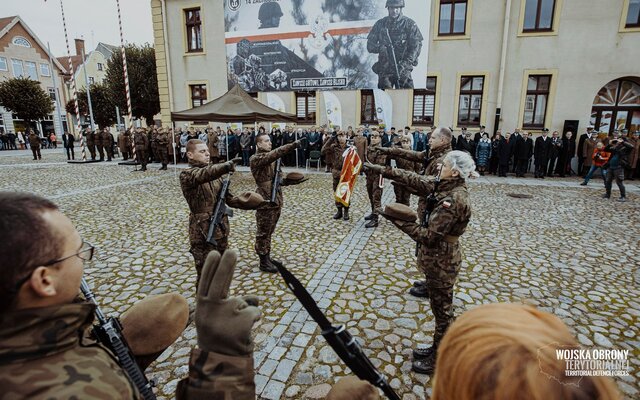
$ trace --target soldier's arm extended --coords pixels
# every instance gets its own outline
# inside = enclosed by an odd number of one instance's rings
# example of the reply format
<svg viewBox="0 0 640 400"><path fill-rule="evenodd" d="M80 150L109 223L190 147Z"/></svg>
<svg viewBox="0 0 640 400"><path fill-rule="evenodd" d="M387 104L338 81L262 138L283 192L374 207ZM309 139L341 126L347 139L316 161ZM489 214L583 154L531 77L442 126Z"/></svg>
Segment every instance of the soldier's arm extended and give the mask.
<svg viewBox="0 0 640 400"><path fill-rule="evenodd" d="M180 177L180 183L183 188L191 188L216 179L231 171L235 170L233 161L219 164L213 164L200 168L191 168L181 172Z"/></svg>
<svg viewBox="0 0 640 400"><path fill-rule="evenodd" d="M283 145L269 152L265 153L258 153L253 156L250 161L252 167L261 167L266 166L272 163L286 154L296 149L298 145L299 141Z"/></svg>
<svg viewBox="0 0 640 400"><path fill-rule="evenodd" d="M321 155L324 156L327 154L337 141L334 137L332 137L324 143L321 149Z"/></svg>
<svg viewBox="0 0 640 400"><path fill-rule="evenodd" d="M410 222L394 219L390 219L391 222L415 241L423 244L428 247L432 247L442 240L450 232L452 223L457 220L457 216L461 211L456 209L456 205L450 197L446 197L440 201L430 216L428 227L423 227L419 222Z"/></svg>
<svg viewBox="0 0 640 400"><path fill-rule="evenodd" d="M383 168L382 173L383 177L390 179L403 184L411 188L416 192L421 193L425 196L433 190L435 182L435 177L431 176L423 176L411 171L395 168Z"/></svg>
<svg viewBox="0 0 640 400"><path fill-rule="evenodd" d="M395 147L389 147L387 148L382 148L381 150L382 154L384 154L393 158L400 158L405 159L409 161L416 162L424 162L426 155L426 151L419 151L421 152L401 148Z"/></svg>

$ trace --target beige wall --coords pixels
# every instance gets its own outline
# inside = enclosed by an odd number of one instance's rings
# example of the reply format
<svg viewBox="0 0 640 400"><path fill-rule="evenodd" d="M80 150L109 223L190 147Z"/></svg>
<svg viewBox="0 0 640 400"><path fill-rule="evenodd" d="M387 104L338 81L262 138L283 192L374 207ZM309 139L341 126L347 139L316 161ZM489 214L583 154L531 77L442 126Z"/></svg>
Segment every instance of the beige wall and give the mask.
<svg viewBox="0 0 640 400"><path fill-rule="evenodd" d="M552 84L545 125L552 130L561 130L565 120L579 120L581 132L589 122L592 101L598 90L608 82L626 76L640 77L640 30L625 31L620 24L628 0L590 1L586 7L584 0L558 0L553 32L534 35L521 33L523 0L511 0L508 29L500 127L504 130L511 130L522 125L526 73L548 73L553 75ZM463 38L445 39L436 36L439 0L432 0L432 18L429 36L428 75L438 77L436 123L442 126L456 126L460 75L481 74L485 76L485 88L481 119L488 131L493 130L498 97L506 2L502 0L471 0L468 16L468 34ZM224 44L223 2L212 2L181 0L166 0L168 13L166 38L169 44L170 79L173 96L171 107L174 111L190 108L187 81L207 81L210 100L226 92L226 68ZM185 32L182 9L200 5L204 24L204 54L185 55ZM407 90L388 90L394 104L393 123L396 127L410 125L412 110L412 92ZM342 104L343 126L354 125L359 121L359 91L335 91ZM318 96L318 124L326 123L323 96ZM288 111L295 112L292 93L277 93L283 99ZM162 21L153 25L162 34ZM151 0L152 6L160 6L162 0ZM156 40L156 52L160 44ZM169 114L163 109L163 116Z"/></svg>
<svg viewBox="0 0 640 400"><path fill-rule="evenodd" d="M92 51L88 56L84 64L79 66L76 72L76 86L78 91L86 88L85 68L86 66L86 76L94 78L94 83L100 83L106 78L106 72L107 60L101 52L97 51ZM98 70L98 64L102 64L102 70Z"/></svg>

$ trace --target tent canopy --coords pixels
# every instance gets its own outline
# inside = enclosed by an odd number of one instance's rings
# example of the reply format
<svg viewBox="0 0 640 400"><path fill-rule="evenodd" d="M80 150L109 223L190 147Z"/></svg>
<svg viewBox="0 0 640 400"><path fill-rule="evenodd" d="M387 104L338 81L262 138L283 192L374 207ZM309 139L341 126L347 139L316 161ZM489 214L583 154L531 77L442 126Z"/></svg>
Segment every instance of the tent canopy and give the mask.
<svg viewBox="0 0 640 400"><path fill-rule="evenodd" d="M198 107L182 111L171 113L172 121L205 121L249 123L256 122L297 122L296 115L278 111L267 106L254 99L243 90L237 83L235 86L222 96Z"/></svg>

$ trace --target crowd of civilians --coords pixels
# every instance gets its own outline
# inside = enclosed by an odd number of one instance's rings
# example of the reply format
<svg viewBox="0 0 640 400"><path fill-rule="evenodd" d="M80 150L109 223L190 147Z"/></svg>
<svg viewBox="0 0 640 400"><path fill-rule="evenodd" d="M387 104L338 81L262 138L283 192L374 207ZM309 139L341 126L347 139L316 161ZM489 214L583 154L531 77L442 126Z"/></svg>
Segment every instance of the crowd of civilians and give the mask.
<svg viewBox="0 0 640 400"><path fill-rule="evenodd" d="M29 133L20 131L16 133L10 131L8 132L0 132L0 150L9 150L30 149ZM45 134L36 131L36 134L39 136L42 148L46 148L53 149L57 148L57 138L53 130Z"/></svg>

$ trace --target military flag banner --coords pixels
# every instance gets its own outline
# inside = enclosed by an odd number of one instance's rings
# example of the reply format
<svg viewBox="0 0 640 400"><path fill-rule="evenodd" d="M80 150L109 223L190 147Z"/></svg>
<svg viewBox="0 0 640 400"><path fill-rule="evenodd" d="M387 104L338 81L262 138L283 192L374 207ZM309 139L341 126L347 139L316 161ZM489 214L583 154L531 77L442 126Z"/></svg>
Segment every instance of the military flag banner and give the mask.
<svg viewBox="0 0 640 400"><path fill-rule="evenodd" d="M358 175L362 167L362 162L356 150L355 146L349 146L342 155L344 160L341 172L340 181L336 189L335 196L335 200L347 207L349 207L350 201L356 181Z"/></svg>
<svg viewBox="0 0 640 400"><path fill-rule="evenodd" d="M247 92L310 90L355 89L426 88L428 38L431 4L431 0L287 0L225 0L225 38L229 89L238 83Z"/></svg>
<svg viewBox="0 0 640 400"><path fill-rule="evenodd" d="M342 113L341 104L338 98L334 93L327 91L323 92L325 108L326 117L330 128L338 127L342 127Z"/></svg>

